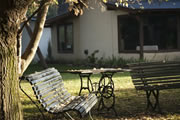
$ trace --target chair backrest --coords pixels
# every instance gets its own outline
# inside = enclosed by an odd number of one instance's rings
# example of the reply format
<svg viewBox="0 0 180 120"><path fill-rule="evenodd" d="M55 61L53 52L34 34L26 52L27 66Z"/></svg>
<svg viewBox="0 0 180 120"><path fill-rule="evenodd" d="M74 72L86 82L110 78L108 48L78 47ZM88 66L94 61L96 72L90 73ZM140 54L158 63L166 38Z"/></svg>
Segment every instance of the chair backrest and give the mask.
<svg viewBox="0 0 180 120"><path fill-rule="evenodd" d="M129 64L129 66L131 70L131 74L132 80L136 88L137 89L141 90L148 89L167 89L176 88L180 88L180 62L148 62L150 63L145 63Z"/></svg>
<svg viewBox="0 0 180 120"><path fill-rule="evenodd" d="M72 98L71 94L67 92L67 91L64 87L64 86L63 82L62 77L58 71L54 68L48 68L48 69L38 72L36 72L27 76L26 75L27 80L31 83L32 87L37 98L41 104L45 109L46 111L54 113L53 109L55 106L62 107L70 102Z"/></svg>

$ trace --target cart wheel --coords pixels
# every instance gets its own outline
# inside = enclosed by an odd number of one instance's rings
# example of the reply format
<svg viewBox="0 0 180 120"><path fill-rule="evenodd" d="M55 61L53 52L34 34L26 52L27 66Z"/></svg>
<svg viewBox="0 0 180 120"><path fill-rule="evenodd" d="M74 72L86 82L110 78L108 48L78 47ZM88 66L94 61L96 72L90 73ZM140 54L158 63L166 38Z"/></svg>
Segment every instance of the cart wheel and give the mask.
<svg viewBox="0 0 180 120"><path fill-rule="evenodd" d="M103 97L108 99L109 98L113 96L113 88L110 86L104 86L104 87L101 94L102 94Z"/></svg>
<svg viewBox="0 0 180 120"><path fill-rule="evenodd" d="M98 90L101 95L103 93L104 95L106 91L108 95L109 94L108 96L113 94L114 90L114 84L112 80L110 79L109 78L107 82L105 79L101 79L99 83L99 87Z"/></svg>

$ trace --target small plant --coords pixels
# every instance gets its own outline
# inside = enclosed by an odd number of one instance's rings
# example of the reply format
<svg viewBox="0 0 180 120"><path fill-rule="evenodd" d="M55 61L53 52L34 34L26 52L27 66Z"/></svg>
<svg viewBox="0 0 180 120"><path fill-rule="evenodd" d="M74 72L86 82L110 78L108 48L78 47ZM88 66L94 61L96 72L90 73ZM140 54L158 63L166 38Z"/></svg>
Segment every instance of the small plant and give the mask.
<svg viewBox="0 0 180 120"><path fill-rule="evenodd" d="M106 59L102 58L98 60L97 64L99 65L97 66L104 67L124 67L129 63L130 63L145 62L146 60L145 59L143 60L131 58L130 59L126 59L119 57L111 56L113 57L110 57Z"/></svg>
<svg viewBox="0 0 180 120"><path fill-rule="evenodd" d="M47 60L48 62L52 62L53 60L52 53L52 49L50 41L49 41L48 45L48 49L47 52L48 50Z"/></svg>
<svg viewBox="0 0 180 120"><path fill-rule="evenodd" d="M95 56L99 51L100 50L95 50L92 54L87 57L88 61L88 62L93 64L97 63L98 58Z"/></svg>

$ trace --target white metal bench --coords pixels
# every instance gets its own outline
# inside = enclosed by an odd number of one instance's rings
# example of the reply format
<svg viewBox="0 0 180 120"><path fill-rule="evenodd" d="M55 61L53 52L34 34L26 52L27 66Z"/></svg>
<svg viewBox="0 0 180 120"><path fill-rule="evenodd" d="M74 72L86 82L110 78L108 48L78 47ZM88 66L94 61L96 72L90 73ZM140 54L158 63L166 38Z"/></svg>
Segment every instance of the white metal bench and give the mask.
<svg viewBox="0 0 180 120"><path fill-rule="evenodd" d="M91 109L96 103L97 102L97 98L94 94L90 94L85 96L72 96L65 88L63 82L62 77L58 71L54 68L49 68L42 71L38 72L25 76L25 79L29 81L31 84L37 99L46 111L50 113L60 113L64 114L68 112L69 111L75 111L79 113L80 117L84 117Z"/></svg>

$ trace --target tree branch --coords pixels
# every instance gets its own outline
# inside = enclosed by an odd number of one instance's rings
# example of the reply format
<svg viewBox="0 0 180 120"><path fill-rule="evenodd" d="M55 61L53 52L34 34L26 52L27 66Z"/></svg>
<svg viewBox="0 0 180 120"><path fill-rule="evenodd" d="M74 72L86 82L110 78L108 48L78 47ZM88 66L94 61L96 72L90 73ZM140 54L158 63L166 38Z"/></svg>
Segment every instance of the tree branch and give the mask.
<svg viewBox="0 0 180 120"><path fill-rule="evenodd" d="M42 4L41 3L39 7L35 12L34 10L33 14L29 17L28 18L23 24L21 28L18 32L19 34L22 33L23 29L31 19L33 17L40 11L45 3L43 1Z"/></svg>
<svg viewBox="0 0 180 120"><path fill-rule="evenodd" d="M37 53L42 65L44 68L48 68L48 67L45 60L39 47L38 45L37 52ZM30 38L32 39L33 33L31 28L29 24L29 21L25 26L27 31Z"/></svg>
<svg viewBox="0 0 180 120"><path fill-rule="evenodd" d="M43 5L42 9L38 12L37 19L35 26L35 27L32 38L29 44L21 58L21 74L23 74L25 70L26 70L28 66L31 62L34 57L35 54L38 47L39 42L42 34L46 18L46 16L48 11L49 3L53 0L44 0L42 1L46 3L44 4Z"/></svg>

